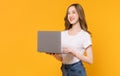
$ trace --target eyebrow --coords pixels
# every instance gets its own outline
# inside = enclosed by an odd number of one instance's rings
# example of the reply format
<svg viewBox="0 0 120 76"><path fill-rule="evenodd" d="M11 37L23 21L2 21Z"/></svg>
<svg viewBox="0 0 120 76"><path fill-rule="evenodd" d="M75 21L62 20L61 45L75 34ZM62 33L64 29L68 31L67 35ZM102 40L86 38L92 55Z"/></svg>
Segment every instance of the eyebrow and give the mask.
<svg viewBox="0 0 120 76"><path fill-rule="evenodd" d="M71 12L76 12L76 10L73 10L69 11L68 9L68 13Z"/></svg>

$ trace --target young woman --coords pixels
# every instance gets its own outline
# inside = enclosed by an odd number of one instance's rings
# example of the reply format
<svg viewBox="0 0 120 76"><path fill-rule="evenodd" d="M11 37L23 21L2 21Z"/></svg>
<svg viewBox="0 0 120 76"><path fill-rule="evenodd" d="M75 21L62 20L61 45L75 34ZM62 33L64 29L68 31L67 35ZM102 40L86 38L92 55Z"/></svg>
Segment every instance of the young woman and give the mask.
<svg viewBox="0 0 120 76"><path fill-rule="evenodd" d="M64 54L59 55L57 54L52 54L55 58L61 61L62 61L62 68L61 66L62 74L64 76L86 76L86 72L84 67L82 63L83 60L85 62L91 64L93 63L92 45L91 37L89 32L87 26L85 18L84 11L81 5L79 4L73 4L68 7L67 12L65 18L65 28L66 30L62 32L62 41L61 39L62 43L61 41L62 46L62 50ZM86 55L83 54L86 52Z"/></svg>

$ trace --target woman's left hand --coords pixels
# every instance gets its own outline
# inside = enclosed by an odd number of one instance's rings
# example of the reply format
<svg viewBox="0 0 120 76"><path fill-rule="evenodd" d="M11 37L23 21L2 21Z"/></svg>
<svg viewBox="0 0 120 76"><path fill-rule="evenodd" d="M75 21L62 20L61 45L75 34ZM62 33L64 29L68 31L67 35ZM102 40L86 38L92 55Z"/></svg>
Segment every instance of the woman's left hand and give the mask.
<svg viewBox="0 0 120 76"><path fill-rule="evenodd" d="M64 47L63 49L63 53L72 53L74 51L72 49Z"/></svg>

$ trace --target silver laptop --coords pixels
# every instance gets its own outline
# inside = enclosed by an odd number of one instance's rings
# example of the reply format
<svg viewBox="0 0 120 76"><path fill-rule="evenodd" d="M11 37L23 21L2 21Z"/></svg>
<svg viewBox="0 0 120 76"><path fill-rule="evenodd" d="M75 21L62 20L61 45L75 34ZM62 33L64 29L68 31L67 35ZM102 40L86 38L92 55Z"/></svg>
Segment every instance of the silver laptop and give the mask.
<svg viewBox="0 0 120 76"><path fill-rule="evenodd" d="M38 31L38 51L40 52L53 53L62 53L61 50L61 32L59 31Z"/></svg>

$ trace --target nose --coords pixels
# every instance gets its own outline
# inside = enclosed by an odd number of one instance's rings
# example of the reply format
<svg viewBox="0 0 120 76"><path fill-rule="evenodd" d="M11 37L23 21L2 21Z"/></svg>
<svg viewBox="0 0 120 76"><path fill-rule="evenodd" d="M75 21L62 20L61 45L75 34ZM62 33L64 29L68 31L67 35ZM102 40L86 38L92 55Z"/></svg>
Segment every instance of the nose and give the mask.
<svg viewBox="0 0 120 76"><path fill-rule="evenodd" d="M73 17L73 14L70 13L68 16L69 18Z"/></svg>

